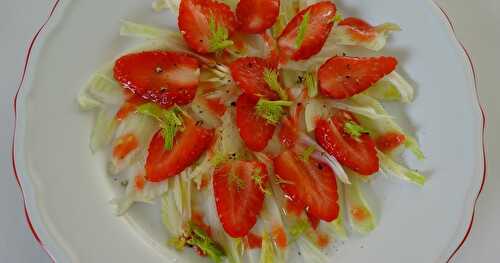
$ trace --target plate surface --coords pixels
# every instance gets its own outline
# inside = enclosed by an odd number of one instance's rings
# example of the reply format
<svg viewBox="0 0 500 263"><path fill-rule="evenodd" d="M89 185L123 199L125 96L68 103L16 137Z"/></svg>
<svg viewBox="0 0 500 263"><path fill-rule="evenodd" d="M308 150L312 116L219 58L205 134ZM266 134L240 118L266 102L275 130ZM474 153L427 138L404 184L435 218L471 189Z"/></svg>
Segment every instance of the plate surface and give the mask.
<svg viewBox="0 0 500 263"><path fill-rule="evenodd" d="M159 211L143 205L134 206L127 216L115 217L109 202L116 194L111 182L105 173L105 161L102 155L92 156L87 145L93 117L79 112L75 98L90 74L101 65L135 44L133 40L118 36L120 19L163 26L175 26L175 18L167 13L153 14L149 1L126 0L118 1L70 1L60 0L53 16L39 37L32 51L23 86L17 100L17 129L15 141L15 162L26 199L27 208L33 226L44 246L57 262L169 262L165 259L189 259L193 254L180 255L164 247L165 236L160 221ZM365 0L342 0L338 6L345 14L362 17L374 23L396 22L404 29L393 37L385 53L395 55L400 59L402 72L413 80L417 88L416 102L404 108L389 107L400 122L413 124L404 128L414 130L428 159L420 163L409 157L405 159L410 166L417 168L429 176L428 183L421 189L392 178L377 177L372 186L379 222L378 228L368 236L352 238L328 254L334 262L445 262L463 238L468 226L476 195L480 188L483 174L482 119L475 92L473 71L462 49L456 40L446 18L431 1Z"/></svg>

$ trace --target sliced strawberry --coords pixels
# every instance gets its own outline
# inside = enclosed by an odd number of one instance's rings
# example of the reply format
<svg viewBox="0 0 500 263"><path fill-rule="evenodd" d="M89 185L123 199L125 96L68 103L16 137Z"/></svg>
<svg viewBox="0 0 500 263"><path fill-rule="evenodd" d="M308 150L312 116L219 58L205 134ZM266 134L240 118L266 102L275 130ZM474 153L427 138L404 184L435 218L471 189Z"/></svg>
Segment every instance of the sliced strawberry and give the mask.
<svg viewBox="0 0 500 263"><path fill-rule="evenodd" d="M301 116L301 113L304 109L303 103L299 102L296 107L294 113L290 116L283 118L281 129L279 131L279 138L282 145L290 149L294 147L298 138L300 129L299 120Z"/></svg>
<svg viewBox="0 0 500 263"><path fill-rule="evenodd" d="M304 60L318 53L323 46L333 26L333 19L336 13L336 8L335 4L329 1L324 1L312 5L301 11L288 23L278 39L278 45L282 53L286 58L290 58L294 60ZM296 46L296 41L299 30L299 27L306 13L309 13L309 19L306 27L303 41L299 47Z"/></svg>
<svg viewBox="0 0 500 263"><path fill-rule="evenodd" d="M233 47L237 50L241 52L244 52L247 45L246 40L246 36L244 33L240 32L235 32L232 37L231 40L234 42Z"/></svg>
<svg viewBox="0 0 500 263"><path fill-rule="evenodd" d="M351 113L344 111L337 111L330 121L323 119L319 119L316 124L315 135L317 141L328 153L332 155L343 165L353 170L362 175L371 175L379 170L379 162L376 151L374 141L370 138L368 134L362 134L359 138L354 138L343 129L346 122L352 122L357 123Z"/></svg>
<svg viewBox="0 0 500 263"><path fill-rule="evenodd" d="M220 117L222 117L226 111L227 108L226 107L220 98L204 98L204 102L210 111L216 115Z"/></svg>
<svg viewBox="0 0 500 263"><path fill-rule="evenodd" d="M240 136L248 148L253 151L262 151L267 146L268 142L273 136L276 126L271 124L266 120L258 115L257 115L255 107L259 99L251 95L241 94L236 103L236 124L238 128Z"/></svg>
<svg viewBox="0 0 500 263"><path fill-rule="evenodd" d="M309 213L306 213L308 218L308 220L312 228L315 230L318 228L320 221L320 219Z"/></svg>
<svg viewBox="0 0 500 263"><path fill-rule="evenodd" d="M398 132L389 132L387 133L382 135L377 138L376 139L376 145L379 150L384 151L390 151L396 148L405 142L406 138L407 137L403 134Z"/></svg>
<svg viewBox="0 0 500 263"><path fill-rule="evenodd" d="M122 160L123 159L131 152L136 149L139 145L139 139L132 133L128 133L126 134L121 136L113 147L112 156L118 160Z"/></svg>
<svg viewBox="0 0 500 263"><path fill-rule="evenodd" d="M283 191L293 200L299 200L305 204L307 213L315 217L325 221L331 221L337 218L339 211L337 186L334 172L326 165L311 159L305 161L299 158L294 152L287 150L274 159L274 166L276 174L285 182L280 185Z"/></svg>
<svg viewBox="0 0 500 263"><path fill-rule="evenodd" d="M264 72L266 68L274 68L267 61L261 58L255 57L245 57L235 60L230 66L231 74L233 79L238 87L245 93L274 100L279 99L278 94L271 90L264 80Z"/></svg>
<svg viewBox="0 0 500 263"><path fill-rule="evenodd" d="M132 93L129 90L125 89L123 90L126 91L131 94L126 94L126 100L119 109L115 116L115 119L120 122L124 120L126 118L132 113L136 111L137 107L142 104L148 102L143 99L143 98Z"/></svg>
<svg viewBox="0 0 500 263"><path fill-rule="evenodd" d="M136 190L139 191L143 190L145 186L146 181L145 180L144 176L140 175L138 175L134 177L134 185Z"/></svg>
<svg viewBox="0 0 500 263"><path fill-rule="evenodd" d="M305 209L305 204L298 200L297 199L293 200L289 198L286 202L286 206L285 209L287 214L290 215L300 216Z"/></svg>
<svg viewBox="0 0 500 263"><path fill-rule="evenodd" d="M288 244L288 240L286 232L283 226L281 225L276 225L272 227L271 235L274 242L278 248L282 250L287 248Z"/></svg>
<svg viewBox="0 0 500 263"><path fill-rule="evenodd" d="M197 60L186 54L173 52L161 51L148 51L145 52L129 54L121 57L115 62L114 71L114 78L126 88L130 90L137 95L147 100L155 102L164 107L168 107L174 104L184 105L191 102L195 95L199 79L200 72Z"/></svg>
<svg viewBox="0 0 500 263"><path fill-rule="evenodd" d="M322 65L318 72L319 90L324 95L336 99L345 99L364 91L386 75L395 70L398 62L395 57L378 57L362 58L342 56L336 56L331 58Z"/></svg>
<svg viewBox="0 0 500 263"><path fill-rule="evenodd" d="M282 145L289 149L293 148L298 138L298 132L297 121L289 117L287 117L283 119L282 125L279 131L279 138Z"/></svg>
<svg viewBox="0 0 500 263"><path fill-rule="evenodd" d="M265 59L273 68L277 68L279 64L280 60L280 56L279 51L277 45L276 39L272 37L272 35L267 32L265 32L260 34L260 35L262 39L265 43L267 48L270 50Z"/></svg>
<svg viewBox="0 0 500 263"><path fill-rule="evenodd" d="M245 236L256 223L257 217L262 209L265 196L263 189L267 181L267 169L264 164L254 161L232 161L216 169L213 176L213 186L217 210L220 221L225 231L232 237L236 238ZM260 180L261 185L256 184ZM257 176L261 179L256 180Z"/></svg>
<svg viewBox="0 0 500 263"><path fill-rule="evenodd" d="M227 29L230 35L234 32L237 26L236 19L229 6L223 3L211 0L182 0L179 7L178 26L185 40L190 48L200 53L209 53L209 40L212 35L209 24L211 19L215 19L216 25L224 27Z"/></svg>
<svg viewBox="0 0 500 263"><path fill-rule="evenodd" d="M341 21L341 22L337 25L347 27L352 37L357 40L362 41L369 41L373 39L377 36L377 33L374 27L367 22L361 19L353 17L348 17Z"/></svg>
<svg viewBox="0 0 500 263"><path fill-rule="evenodd" d="M262 237L251 232L246 236L246 240L245 244L247 248L252 249L260 249L262 245Z"/></svg>
<svg viewBox="0 0 500 263"><path fill-rule="evenodd" d="M165 149L164 138L160 129L155 135L154 135L150 143L145 167L146 169L146 180L154 182L159 182L176 175L195 162L211 144L214 135L214 131L197 126L194 121L185 118L184 123L184 129L182 132L178 132L174 139L174 144L172 149L170 150Z"/></svg>
<svg viewBox="0 0 500 263"><path fill-rule="evenodd" d="M239 30L246 33L261 33L272 26L276 21L279 14L280 4L280 0L239 0L236 10L236 14L239 24Z"/></svg>

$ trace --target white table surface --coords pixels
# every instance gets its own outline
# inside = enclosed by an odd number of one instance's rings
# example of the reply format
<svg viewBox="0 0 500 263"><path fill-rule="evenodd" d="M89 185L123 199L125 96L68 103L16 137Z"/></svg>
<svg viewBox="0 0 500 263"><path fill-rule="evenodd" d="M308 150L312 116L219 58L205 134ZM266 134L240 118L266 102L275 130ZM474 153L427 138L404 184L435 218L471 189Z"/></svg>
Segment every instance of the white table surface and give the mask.
<svg viewBox="0 0 500 263"><path fill-rule="evenodd" d="M457 263L480 262L500 262L500 226L499 222L500 216L500 191L495 187L500 186L499 172L500 168L500 104L496 98L500 93L500 0L436 0L440 5L446 9L454 24L458 36L472 56L477 72L480 97L487 114L487 125L486 140L488 160L488 178L477 206L474 226L468 239L453 261ZM28 0L18 1L2 1L0 8L0 90L2 94L0 101L0 249L0 263L50 262L49 258L38 245L31 233L25 220L22 199L12 171L11 156L11 143L13 128L13 97L17 89L24 64L26 51L34 33L43 22L55 0Z"/></svg>

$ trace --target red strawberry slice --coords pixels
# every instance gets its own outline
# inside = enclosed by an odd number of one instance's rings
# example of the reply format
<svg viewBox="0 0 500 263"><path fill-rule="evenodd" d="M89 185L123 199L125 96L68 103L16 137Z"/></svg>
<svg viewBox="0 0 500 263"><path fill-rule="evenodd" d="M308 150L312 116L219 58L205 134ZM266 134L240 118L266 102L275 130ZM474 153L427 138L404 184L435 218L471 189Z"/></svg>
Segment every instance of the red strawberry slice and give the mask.
<svg viewBox="0 0 500 263"><path fill-rule="evenodd" d="M398 147L404 143L407 137L403 134L398 132L388 132L376 138L376 145L378 149L382 151L387 152L391 151Z"/></svg>
<svg viewBox="0 0 500 263"><path fill-rule="evenodd" d="M349 31L354 39L361 41L369 41L376 37L377 33L374 27L367 22L361 19L353 17L348 17L343 20L337 25L342 26L343 26L349 29Z"/></svg>
<svg viewBox="0 0 500 263"><path fill-rule="evenodd" d="M147 100L155 102L166 108L174 104L184 105L190 103L195 96L200 74L199 66L197 60L186 54L173 52L161 51L148 51L145 52L129 54L121 57L115 62L114 71L114 78L125 87L137 95Z"/></svg>
<svg viewBox="0 0 500 263"><path fill-rule="evenodd" d="M293 200L289 198L286 201L286 205L285 210L287 215L289 215L300 216L305 209L305 204L301 201L297 199Z"/></svg>
<svg viewBox="0 0 500 263"><path fill-rule="evenodd" d="M279 138L282 145L290 149L294 147L299 135L300 126L299 124L299 120L301 113L304 109L303 103L299 102L297 105L293 114L283 119L281 128L279 132Z"/></svg>
<svg viewBox="0 0 500 263"><path fill-rule="evenodd" d="M298 157L294 152L287 150L274 159L274 168L277 175L286 182L280 184L283 191L293 200L298 200L306 205L306 210L308 214L325 221L331 221L337 219L339 212L337 186L334 172L326 165L311 159L305 161Z"/></svg>
<svg viewBox="0 0 500 263"><path fill-rule="evenodd" d="M264 97L273 100L279 99L278 94L271 90L264 80L264 72L266 68L274 68L267 61L261 58L255 57L245 57L236 60L230 65L231 75L236 84L244 93L251 94L255 96Z"/></svg>
<svg viewBox="0 0 500 263"><path fill-rule="evenodd" d="M276 38L275 40L268 32L265 32L260 34L260 35L262 39L265 43L266 47L270 50L268 54L266 55L266 59L270 65L272 65L273 68L277 68L279 66L280 60L280 55L277 46Z"/></svg>
<svg viewBox="0 0 500 263"><path fill-rule="evenodd" d="M230 36L234 32L237 26L236 18L228 5L211 0L182 0L179 7L178 26L188 46L197 52L202 53L209 53L209 40L212 35L209 24L211 18L215 19L216 25L225 27L228 31Z"/></svg>
<svg viewBox="0 0 500 263"><path fill-rule="evenodd" d="M320 221L320 219L311 214L307 213L307 217L310 224L313 229L316 230L318 228Z"/></svg>
<svg viewBox="0 0 500 263"><path fill-rule="evenodd" d="M154 182L159 182L176 175L195 162L209 147L213 141L214 131L197 126L193 120L184 117L184 131L178 132L174 139L174 144L171 150L165 149L164 138L160 129L154 136L150 143L145 167L146 171L146 180Z"/></svg>
<svg viewBox="0 0 500 263"><path fill-rule="evenodd" d="M220 117L222 117L226 111L227 109L223 102L220 98L205 98L203 99L205 104L211 112Z"/></svg>
<svg viewBox="0 0 500 263"><path fill-rule="evenodd" d="M336 8L335 4L329 1L324 1L312 5L301 11L289 22L278 39L278 45L282 53L286 58L290 58L294 60L304 60L318 53L323 46L333 26L333 19L336 13ZM296 39L299 31L299 27L306 13L309 13L309 18L304 36L304 39L299 47L296 46Z"/></svg>
<svg viewBox="0 0 500 263"><path fill-rule="evenodd" d="M281 128L279 131L279 138L282 145L289 149L293 148L298 138L298 132L299 134L297 122L296 120L289 117L285 117L287 118L283 118L283 120Z"/></svg>
<svg viewBox="0 0 500 263"><path fill-rule="evenodd" d="M216 169L213 176L213 186L217 210L220 221L224 229L231 237L237 238L247 235L256 222L259 214L263 206L265 196L263 189L267 181L267 170L265 165L259 162L253 161L232 161ZM256 184L259 179L261 184Z"/></svg>
<svg viewBox="0 0 500 263"><path fill-rule="evenodd" d="M253 249L260 249L262 246L262 237L257 235L250 232L246 237L245 244L246 248Z"/></svg>
<svg viewBox="0 0 500 263"><path fill-rule="evenodd" d="M239 30L246 33L261 33L272 26L275 22L279 14L280 4L280 0L240 0L237 6L236 10L236 14L239 24Z"/></svg>
<svg viewBox="0 0 500 263"><path fill-rule="evenodd" d="M316 124L315 135L317 141L327 152L333 156L343 165L353 170L362 175L371 175L379 170L379 162L376 151L374 141L370 138L368 134L362 134L359 138L354 138L349 134L344 131L344 126L346 122L352 122L357 123L353 115L345 111L339 111L334 114L330 121L323 119L319 119Z"/></svg>
<svg viewBox="0 0 500 263"><path fill-rule="evenodd" d="M276 126L271 124L266 120L258 115L257 115L255 107L259 99L251 95L241 94L236 103L236 124L239 130L240 136L248 148L253 151L262 151L267 146L268 142L273 136Z"/></svg>
<svg viewBox="0 0 500 263"><path fill-rule="evenodd" d="M336 99L345 99L364 91L386 75L395 70L398 62L395 57L378 57L364 58L341 56L335 56L324 63L320 68L318 72L319 90L324 95Z"/></svg>

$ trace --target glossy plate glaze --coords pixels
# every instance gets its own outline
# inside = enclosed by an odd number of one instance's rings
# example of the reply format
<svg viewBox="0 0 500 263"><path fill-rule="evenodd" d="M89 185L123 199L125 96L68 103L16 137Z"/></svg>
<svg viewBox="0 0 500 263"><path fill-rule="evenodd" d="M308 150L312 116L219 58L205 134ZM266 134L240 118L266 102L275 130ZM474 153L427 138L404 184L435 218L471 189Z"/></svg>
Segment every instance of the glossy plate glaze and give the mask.
<svg viewBox="0 0 500 263"><path fill-rule="evenodd" d="M134 40L118 36L120 19L162 26L175 26L176 18L168 13L154 14L148 1L127 0L117 1L75 1L60 0L56 4L50 18L37 35L28 55L22 84L16 99L16 133L14 141L13 156L16 175L23 190L28 218L36 236L54 260L58 262L172 262L176 260L192 262L199 258L190 252L180 254L165 247L165 232L162 227L158 208L145 205L135 205L126 216L116 217L109 202L116 194L114 184L106 175L104 155L91 155L87 144L93 117L79 111L75 98L90 74L101 65L135 44ZM484 178L484 157L482 137L484 120L477 98L473 66L456 38L445 14L432 1L364 0L343 0L337 4L347 14L361 17L374 23L397 22L404 30L394 35L384 53L399 57L404 74L412 80L417 88L416 102L404 108L388 107L401 123L407 123L406 128L415 132L428 158L422 163L405 155L407 163L428 175L428 183L421 189L392 178L378 177L372 184L372 199L379 217L379 227L367 237L352 236L350 240L334 246L328 254L332 262L446 262L461 243L469 228L476 199Z"/></svg>

